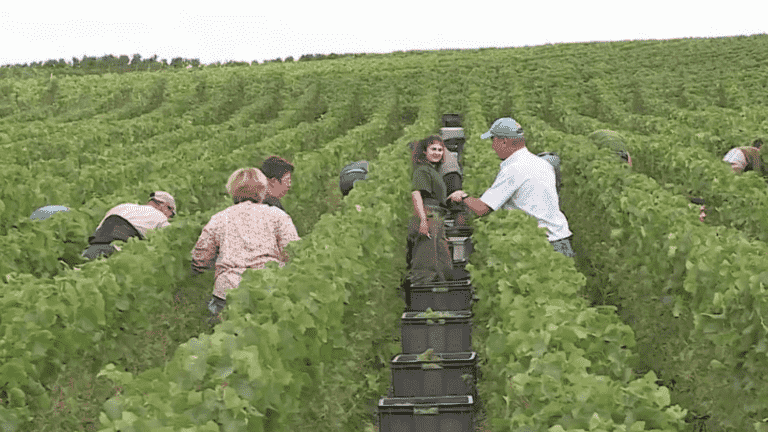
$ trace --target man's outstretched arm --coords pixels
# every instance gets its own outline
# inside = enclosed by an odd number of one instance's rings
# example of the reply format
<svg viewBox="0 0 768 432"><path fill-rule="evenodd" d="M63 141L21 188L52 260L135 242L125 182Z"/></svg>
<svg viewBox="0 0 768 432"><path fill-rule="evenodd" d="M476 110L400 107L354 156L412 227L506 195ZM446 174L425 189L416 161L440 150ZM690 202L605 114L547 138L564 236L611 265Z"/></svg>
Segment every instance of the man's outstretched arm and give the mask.
<svg viewBox="0 0 768 432"><path fill-rule="evenodd" d="M452 193L448 198L456 202L463 201L467 206L471 210L478 216L483 216L493 211L488 205L478 198L474 198L462 191L459 190Z"/></svg>

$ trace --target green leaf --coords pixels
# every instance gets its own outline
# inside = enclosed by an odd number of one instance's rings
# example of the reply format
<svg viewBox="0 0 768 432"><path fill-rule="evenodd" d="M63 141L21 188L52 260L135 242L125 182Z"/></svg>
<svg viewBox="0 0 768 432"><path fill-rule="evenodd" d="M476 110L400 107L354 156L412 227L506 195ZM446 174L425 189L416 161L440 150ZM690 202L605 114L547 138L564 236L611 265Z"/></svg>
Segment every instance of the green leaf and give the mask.
<svg viewBox="0 0 768 432"><path fill-rule="evenodd" d="M17 387L11 389L9 393L10 405L14 407L21 407L26 405L26 396L23 390Z"/></svg>
<svg viewBox="0 0 768 432"><path fill-rule="evenodd" d="M235 409L246 407L247 403L238 396L235 390L228 386L224 388L224 397L225 407L230 410Z"/></svg>
<svg viewBox="0 0 768 432"><path fill-rule="evenodd" d="M670 403L670 393L668 388L664 387L660 387L655 390L654 395L654 401L660 408L668 406Z"/></svg>
<svg viewBox="0 0 768 432"><path fill-rule="evenodd" d="M104 411L111 420L116 420L122 418L122 409L123 411L122 405L119 401L114 398L110 398L103 405Z"/></svg>
<svg viewBox="0 0 768 432"><path fill-rule="evenodd" d="M124 296L117 299L116 298L115 304L118 310L124 311L128 311L130 307L130 301Z"/></svg>

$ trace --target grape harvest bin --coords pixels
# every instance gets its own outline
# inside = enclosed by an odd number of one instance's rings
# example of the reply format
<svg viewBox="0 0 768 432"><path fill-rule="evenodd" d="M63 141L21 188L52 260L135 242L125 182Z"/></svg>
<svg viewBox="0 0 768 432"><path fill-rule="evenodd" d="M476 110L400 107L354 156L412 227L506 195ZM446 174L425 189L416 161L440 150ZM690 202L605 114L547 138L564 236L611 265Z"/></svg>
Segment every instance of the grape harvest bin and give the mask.
<svg viewBox="0 0 768 432"><path fill-rule="evenodd" d="M430 308L436 311L452 311L469 310L471 306L473 290L470 279L465 280L426 283L422 284L413 284L406 288L406 311L425 311Z"/></svg>
<svg viewBox="0 0 768 432"><path fill-rule="evenodd" d="M443 127L441 130L441 136L446 148L450 151L458 154L458 158L460 161L465 142L465 137L463 127Z"/></svg>
<svg viewBox="0 0 768 432"><path fill-rule="evenodd" d="M476 395L475 385L476 381L477 353L472 352L464 353L434 353L425 358L415 354L397 354L391 361L393 392L394 397L446 396L451 395Z"/></svg>
<svg viewBox="0 0 768 432"><path fill-rule="evenodd" d="M379 432L469 432L474 431L474 401L472 396L444 396L440 397L392 398L381 398L378 405L379 417Z"/></svg>
<svg viewBox="0 0 768 432"><path fill-rule="evenodd" d="M418 316L420 312L404 312L401 318L401 341L403 354L420 354L431 348L436 353L449 353L472 352L472 346L471 341L472 311L451 311L443 313L444 317L432 319Z"/></svg>
<svg viewBox="0 0 768 432"><path fill-rule="evenodd" d="M441 123L443 127L461 127L462 119L461 114L455 113L445 113L441 119Z"/></svg>

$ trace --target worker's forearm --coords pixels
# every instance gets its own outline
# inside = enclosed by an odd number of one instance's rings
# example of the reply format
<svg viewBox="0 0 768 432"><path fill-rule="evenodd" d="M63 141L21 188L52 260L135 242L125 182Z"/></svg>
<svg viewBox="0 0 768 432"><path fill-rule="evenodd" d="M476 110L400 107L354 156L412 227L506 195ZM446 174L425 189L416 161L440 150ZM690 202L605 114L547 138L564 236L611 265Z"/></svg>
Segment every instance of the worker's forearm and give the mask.
<svg viewBox="0 0 768 432"><path fill-rule="evenodd" d="M463 201L465 205L477 215L479 216L483 216L489 213L493 210L478 198L468 197Z"/></svg>
<svg viewBox="0 0 768 432"><path fill-rule="evenodd" d="M425 221L427 217L423 202L421 195L419 191L412 191L412 199L414 207L416 213L422 221Z"/></svg>

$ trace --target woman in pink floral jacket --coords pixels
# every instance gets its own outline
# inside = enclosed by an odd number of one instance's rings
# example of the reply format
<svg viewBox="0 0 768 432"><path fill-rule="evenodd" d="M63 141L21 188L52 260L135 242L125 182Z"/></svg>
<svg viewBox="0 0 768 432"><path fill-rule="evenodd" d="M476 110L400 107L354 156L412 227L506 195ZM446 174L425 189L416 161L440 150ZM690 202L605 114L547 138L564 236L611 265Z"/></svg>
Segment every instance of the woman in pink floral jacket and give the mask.
<svg viewBox="0 0 768 432"><path fill-rule="evenodd" d="M208 304L209 311L217 317L220 311L224 308L227 291L238 287L244 272L248 268L263 269L268 261L277 262L279 266L283 267L289 258L284 250L288 243L300 239L290 216L280 209L262 203L267 191L267 178L256 167L236 170L230 177L227 184L227 190L234 199L234 205L214 215L204 228L192 252L192 273L196 274L215 266L215 283L212 300Z"/></svg>

